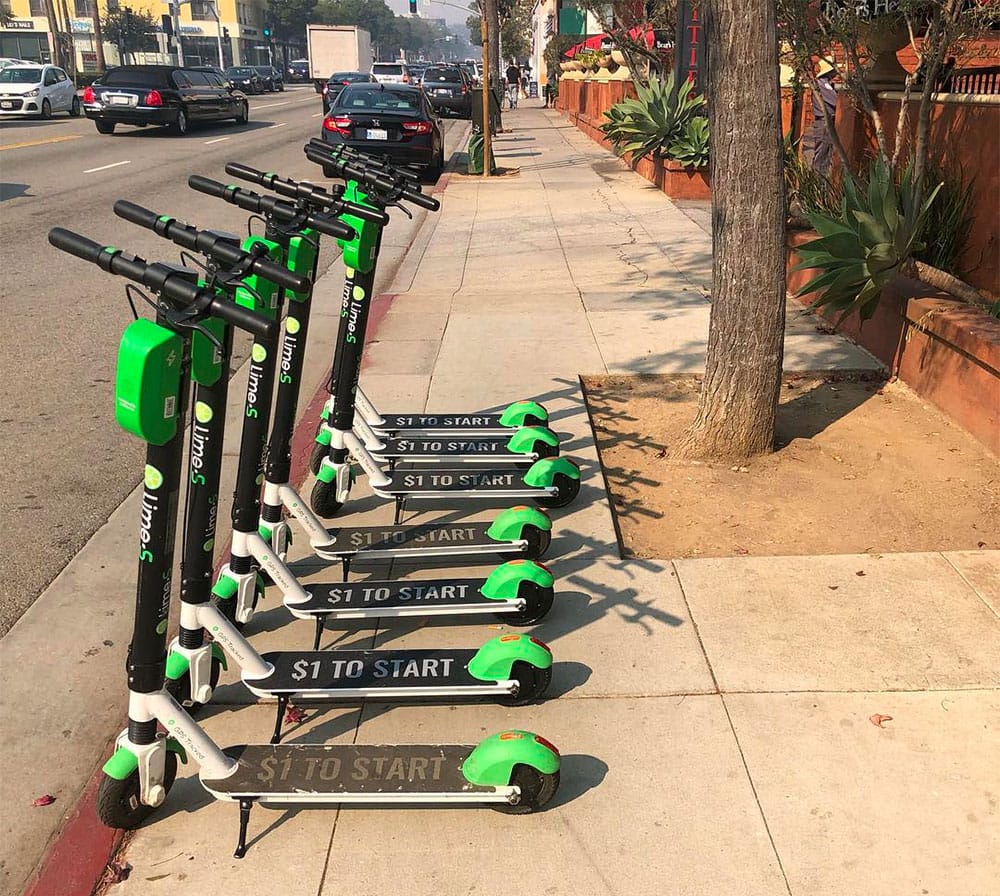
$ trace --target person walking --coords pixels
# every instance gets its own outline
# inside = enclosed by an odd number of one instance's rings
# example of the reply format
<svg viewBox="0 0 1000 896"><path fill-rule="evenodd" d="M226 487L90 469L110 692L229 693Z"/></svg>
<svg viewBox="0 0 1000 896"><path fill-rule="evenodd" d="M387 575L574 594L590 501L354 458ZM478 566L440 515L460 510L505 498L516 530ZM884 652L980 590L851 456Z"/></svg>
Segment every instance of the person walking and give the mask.
<svg viewBox="0 0 1000 896"><path fill-rule="evenodd" d="M508 108L512 110L517 108L518 100L521 84L521 72L515 61L512 60L506 71L506 80Z"/></svg>

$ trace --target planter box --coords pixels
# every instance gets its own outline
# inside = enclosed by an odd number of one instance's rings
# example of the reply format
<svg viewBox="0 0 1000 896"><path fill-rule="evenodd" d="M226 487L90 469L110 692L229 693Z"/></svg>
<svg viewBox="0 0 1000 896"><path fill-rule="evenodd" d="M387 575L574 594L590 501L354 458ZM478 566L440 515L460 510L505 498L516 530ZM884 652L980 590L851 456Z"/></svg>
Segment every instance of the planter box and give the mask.
<svg viewBox="0 0 1000 896"><path fill-rule="evenodd" d="M874 315L862 325L856 314L835 325L836 313L826 317L838 331L850 337L873 354L916 393L936 406L994 452L1000 454L1000 320L917 281L898 276L885 290ZM789 235L788 269L797 263L796 246L816 237L815 232L808 231ZM794 295L814 274L807 270L787 273L787 291ZM798 300L808 305L815 296L809 293Z"/></svg>
<svg viewBox="0 0 1000 896"><path fill-rule="evenodd" d="M674 160L666 160L664 167L664 176L661 188L670 198L685 200L711 200L711 187L708 167L698 168L687 168Z"/></svg>

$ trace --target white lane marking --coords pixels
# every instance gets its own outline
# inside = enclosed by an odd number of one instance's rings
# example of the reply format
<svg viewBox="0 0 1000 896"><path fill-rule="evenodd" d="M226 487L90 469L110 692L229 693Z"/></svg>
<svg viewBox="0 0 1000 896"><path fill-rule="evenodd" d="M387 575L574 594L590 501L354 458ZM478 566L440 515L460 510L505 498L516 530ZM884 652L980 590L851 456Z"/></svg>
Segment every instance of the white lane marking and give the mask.
<svg viewBox="0 0 1000 896"><path fill-rule="evenodd" d="M276 128L285 126L289 123L287 122L282 122L278 123L274 123L269 126L271 128Z"/></svg>
<svg viewBox="0 0 1000 896"><path fill-rule="evenodd" d="M127 160L111 164L90 169L84 170L83 173L93 173L117 167L124 165L131 164L131 160Z"/></svg>
<svg viewBox="0 0 1000 896"><path fill-rule="evenodd" d="M256 105L252 108L256 109L260 109L273 108L281 106L290 105L292 101L284 101L286 102L275 103L263 105Z"/></svg>
<svg viewBox="0 0 1000 896"><path fill-rule="evenodd" d="M325 116L325 113L316 113L310 116L313 118L318 117Z"/></svg>
<svg viewBox="0 0 1000 896"><path fill-rule="evenodd" d="M209 145L230 139L230 136L225 136L217 138L207 141L205 141L205 145Z"/></svg>

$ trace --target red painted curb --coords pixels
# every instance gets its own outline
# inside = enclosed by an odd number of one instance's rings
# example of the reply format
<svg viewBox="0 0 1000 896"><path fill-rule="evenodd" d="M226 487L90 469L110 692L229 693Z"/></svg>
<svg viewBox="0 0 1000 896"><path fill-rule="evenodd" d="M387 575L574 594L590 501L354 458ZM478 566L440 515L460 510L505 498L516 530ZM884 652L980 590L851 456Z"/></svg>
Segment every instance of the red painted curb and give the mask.
<svg viewBox="0 0 1000 896"><path fill-rule="evenodd" d="M67 815L65 823L26 886L23 896L90 896L98 888L108 864L113 858L125 835L124 831L107 828L97 819L96 798L101 776L99 769L91 778L76 804Z"/></svg>

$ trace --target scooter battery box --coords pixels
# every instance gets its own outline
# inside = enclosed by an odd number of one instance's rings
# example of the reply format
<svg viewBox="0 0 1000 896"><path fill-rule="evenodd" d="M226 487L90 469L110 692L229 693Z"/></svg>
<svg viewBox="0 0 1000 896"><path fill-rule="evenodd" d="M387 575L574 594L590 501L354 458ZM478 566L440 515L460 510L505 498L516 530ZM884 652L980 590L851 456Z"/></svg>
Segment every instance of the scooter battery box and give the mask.
<svg viewBox="0 0 1000 896"><path fill-rule="evenodd" d="M376 249L380 226L349 214L339 216L341 221L354 229L356 237L352 240L337 239L338 244L342 250L343 261L346 267L365 273L370 272L375 264ZM345 200L374 208L370 203L366 202L367 196L355 181L348 181L343 196Z"/></svg>
<svg viewBox="0 0 1000 896"><path fill-rule="evenodd" d="M234 297L235 302L243 307L273 319L276 317L279 297L279 287L272 282L255 274L242 279L245 286L236 290ZM254 235L245 238L241 247L246 252L250 252L256 244L261 243L268 249L265 257L279 265L283 265L283 250L279 244Z"/></svg>
<svg viewBox="0 0 1000 896"><path fill-rule="evenodd" d="M289 242L287 267L298 275L313 277L318 247L318 235L315 231L307 229L299 236L292 237ZM305 301L310 295L309 291L298 293L288 290L287 295L295 301Z"/></svg>
<svg viewBox="0 0 1000 896"><path fill-rule="evenodd" d="M183 339L172 331L145 319L140 319L131 323L124 332L120 343L117 363L115 393L115 413L118 424L125 430L154 445L164 445L177 433L177 419L184 347Z"/></svg>

